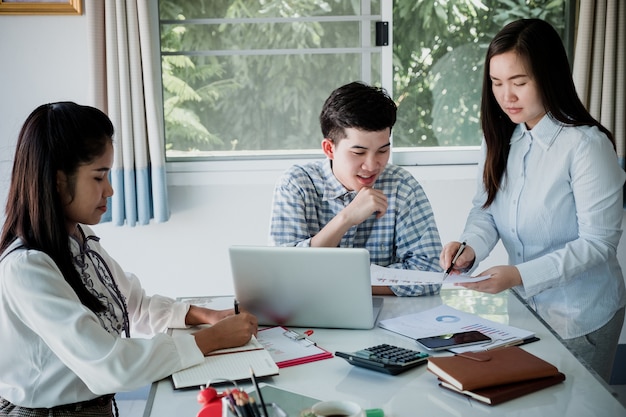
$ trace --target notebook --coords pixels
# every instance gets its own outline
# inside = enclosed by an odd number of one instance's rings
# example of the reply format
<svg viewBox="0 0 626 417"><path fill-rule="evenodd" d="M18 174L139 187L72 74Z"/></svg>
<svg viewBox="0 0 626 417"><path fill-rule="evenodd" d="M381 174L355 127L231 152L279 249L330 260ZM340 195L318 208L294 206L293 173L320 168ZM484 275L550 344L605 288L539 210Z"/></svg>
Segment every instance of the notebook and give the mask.
<svg viewBox="0 0 626 417"><path fill-rule="evenodd" d="M510 346L482 352L466 352L452 356L428 357L427 370L433 373L443 380L460 390L472 390L554 376L560 371L552 364L517 346Z"/></svg>
<svg viewBox="0 0 626 417"><path fill-rule="evenodd" d="M280 369L270 354L256 337L252 336L251 340L245 345L238 347L221 349L206 355L202 363L179 371L172 374L172 381L176 389L206 385L212 382L246 380L250 378L250 368L254 368L256 376L262 377L278 375ZM170 329L170 334L174 336L184 334L190 334L208 325L203 325L182 329Z"/></svg>
<svg viewBox="0 0 626 417"><path fill-rule="evenodd" d="M229 252L235 296L242 308L256 315L260 325L278 325L290 327L334 328L355 329L373 329L382 306L382 297L372 297L369 254L367 250L360 248L330 248L255 246L230 246Z"/></svg>

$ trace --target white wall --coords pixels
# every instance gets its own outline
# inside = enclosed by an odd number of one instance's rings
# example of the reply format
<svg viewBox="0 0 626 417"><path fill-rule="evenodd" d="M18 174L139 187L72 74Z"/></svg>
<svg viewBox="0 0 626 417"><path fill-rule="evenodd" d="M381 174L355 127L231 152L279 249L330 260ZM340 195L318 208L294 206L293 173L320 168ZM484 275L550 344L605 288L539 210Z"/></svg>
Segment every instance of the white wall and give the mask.
<svg viewBox="0 0 626 417"><path fill-rule="evenodd" d="M96 229L107 249L126 269L138 275L149 293L159 293L171 296L225 294L232 293L227 247L232 244L265 244L270 210L272 185L289 162L261 172L215 169L200 175L177 173L169 175L169 193L172 215L168 222L132 228L98 224ZM4 206L17 134L27 115L37 106L45 102L71 100L83 104L95 105L95 100L90 76L92 72L88 36L90 30L88 15L78 16L0 16L0 215L4 214ZM411 171L423 185L431 201L443 242L455 239L462 228L474 189L475 166L440 166L436 167L410 167ZM499 246L484 266L507 262L503 251ZM626 238L622 237L619 249L621 264L626 266ZM626 343L626 331L622 331L622 343ZM91 11L87 3L85 13Z"/></svg>
<svg viewBox="0 0 626 417"><path fill-rule="evenodd" d="M205 294L232 294L231 277L227 249L230 244L267 244L268 227L273 185L283 169L279 167L260 176L245 172L217 172L205 173L199 184L191 186L173 185L169 187L172 216L168 222L147 227L121 228L106 223L96 227L105 247L131 271L142 271L141 277L147 288L152 291L177 295L188 295L199 291ZM421 171L420 180L433 204L433 209L444 241L455 239L461 230L469 208L474 186L475 167L468 166L458 169L446 167L432 167ZM170 175L170 184L178 182L177 174ZM448 192L455 194L458 201L450 204L451 198ZM161 279L153 280L154 275ZM429 180L423 180L425 174Z"/></svg>

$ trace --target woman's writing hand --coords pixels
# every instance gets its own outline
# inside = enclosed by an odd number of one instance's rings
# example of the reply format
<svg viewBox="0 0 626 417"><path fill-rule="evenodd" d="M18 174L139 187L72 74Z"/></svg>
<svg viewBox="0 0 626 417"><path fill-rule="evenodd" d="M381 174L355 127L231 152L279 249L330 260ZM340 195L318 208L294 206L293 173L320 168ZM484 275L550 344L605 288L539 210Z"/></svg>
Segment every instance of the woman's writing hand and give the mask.
<svg viewBox="0 0 626 417"><path fill-rule="evenodd" d="M459 257L458 257L450 274L458 274L471 268L475 260L475 251L467 244ZM461 242L453 241L444 246L440 255L440 265L445 272L449 268L461 245Z"/></svg>
<svg viewBox="0 0 626 417"><path fill-rule="evenodd" d="M209 327L194 333L197 345L205 355L217 349L227 348L240 346L245 344L251 339L252 335L256 335L258 329L257 318L251 314L244 311L237 315L230 315Z"/></svg>

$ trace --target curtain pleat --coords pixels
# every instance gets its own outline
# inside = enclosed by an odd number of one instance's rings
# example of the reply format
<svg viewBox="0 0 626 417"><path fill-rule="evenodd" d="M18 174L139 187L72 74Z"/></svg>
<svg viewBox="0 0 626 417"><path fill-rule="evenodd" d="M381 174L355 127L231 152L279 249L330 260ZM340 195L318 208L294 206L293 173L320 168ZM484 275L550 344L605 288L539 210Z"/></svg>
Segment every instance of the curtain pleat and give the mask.
<svg viewBox="0 0 626 417"><path fill-rule="evenodd" d="M620 0L580 0L573 70L573 77L579 96L594 118L598 120L614 134L619 162L622 168L626 169L626 130L625 126L626 112L626 88L625 84L626 74L626 3Z"/></svg>
<svg viewBox="0 0 626 417"><path fill-rule="evenodd" d="M151 86L144 91L145 114L147 131L147 137L149 142L147 159L151 161L145 175L150 179L152 187L148 188L151 213L154 219L159 222L167 221L170 215L167 191L166 171L165 138L163 119L161 71L160 70L161 61L159 45L159 35L158 24L151 18L149 1L138 1L139 29L140 37L143 41L141 51L143 66L144 85Z"/></svg>
<svg viewBox="0 0 626 417"><path fill-rule="evenodd" d="M616 92L614 132L617 143L617 152L620 159L621 166L626 170L626 4L619 2L619 7L616 13L617 17L616 30L617 35L616 50L616 77L615 92Z"/></svg>
<svg viewBox="0 0 626 417"><path fill-rule="evenodd" d="M148 3L144 1L104 0L104 34L106 70L106 110L116 129L114 140L114 162L111 174L111 181L115 191L109 205L110 209L102 221L111 221L116 225L146 225L153 219L157 222L167 221L170 215L168 202L165 163L164 134L162 121L158 56L152 47L152 37L157 36L152 29Z"/></svg>

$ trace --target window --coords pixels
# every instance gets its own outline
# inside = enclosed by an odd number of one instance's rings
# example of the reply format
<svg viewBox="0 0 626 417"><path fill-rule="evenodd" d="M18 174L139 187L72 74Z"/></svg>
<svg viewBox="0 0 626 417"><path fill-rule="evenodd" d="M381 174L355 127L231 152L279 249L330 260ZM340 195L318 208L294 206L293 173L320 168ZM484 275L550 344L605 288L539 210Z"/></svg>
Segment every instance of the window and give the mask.
<svg viewBox="0 0 626 417"><path fill-rule="evenodd" d="M208 159L285 158L321 155L318 116L324 100L334 88L354 80L361 80L387 88L399 106L398 120L393 132L394 162L412 164L427 160L443 163L471 163L480 143L479 108L483 60L487 43L506 22L522 17L541 17L553 23L566 39L569 10L567 0L448 0L240 0L236 2L220 2L212 0L161 0L159 5L162 69L167 156L169 161ZM388 46L376 46L376 22L386 21L391 29Z"/></svg>

